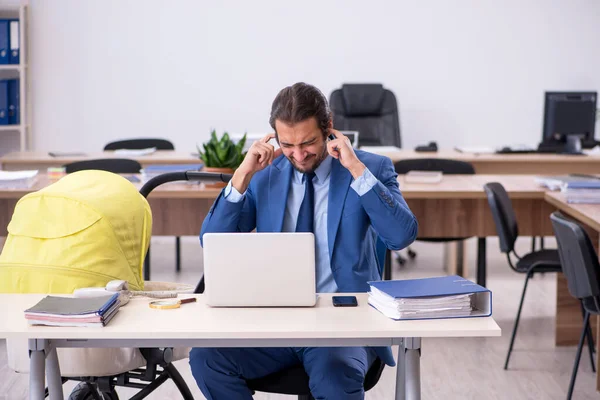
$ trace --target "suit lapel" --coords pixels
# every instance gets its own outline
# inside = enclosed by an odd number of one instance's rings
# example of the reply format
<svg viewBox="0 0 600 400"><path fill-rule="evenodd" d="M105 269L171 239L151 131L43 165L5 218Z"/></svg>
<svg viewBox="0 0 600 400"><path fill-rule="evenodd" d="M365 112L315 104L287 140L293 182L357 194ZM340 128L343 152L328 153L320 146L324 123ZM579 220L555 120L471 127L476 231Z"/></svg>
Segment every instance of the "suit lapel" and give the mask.
<svg viewBox="0 0 600 400"><path fill-rule="evenodd" d="M271 214L272 232L281 232L283 228L283 224L291 179L292 167L285 157L281 157L280 161L272 164L273 168L270 169L269 182L269 213Z"/></svg>
<svg viewBox="0 0 600 400"><path fill-rule="evenodd" d="M333 159L332 164L328 201L327 229L329 253L330 261L332 258L333 250L342 214L345 199L351 183L352 177L349 171L343 167L337 159Z"/></svg>

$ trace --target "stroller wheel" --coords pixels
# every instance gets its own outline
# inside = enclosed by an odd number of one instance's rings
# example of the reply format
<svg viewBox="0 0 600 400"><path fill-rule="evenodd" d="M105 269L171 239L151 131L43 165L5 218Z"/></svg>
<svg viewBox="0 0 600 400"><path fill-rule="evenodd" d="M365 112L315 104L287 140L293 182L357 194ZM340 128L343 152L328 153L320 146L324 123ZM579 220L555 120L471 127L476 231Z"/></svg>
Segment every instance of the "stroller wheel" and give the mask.
<svg viewBox="0 0 600 400"><path fill-rule="evenodd" d="M80 382L73 390L69 396L68 400L119 400L118 396L116 392L108 393L100 392L94 384L87 382Z"/></svg>

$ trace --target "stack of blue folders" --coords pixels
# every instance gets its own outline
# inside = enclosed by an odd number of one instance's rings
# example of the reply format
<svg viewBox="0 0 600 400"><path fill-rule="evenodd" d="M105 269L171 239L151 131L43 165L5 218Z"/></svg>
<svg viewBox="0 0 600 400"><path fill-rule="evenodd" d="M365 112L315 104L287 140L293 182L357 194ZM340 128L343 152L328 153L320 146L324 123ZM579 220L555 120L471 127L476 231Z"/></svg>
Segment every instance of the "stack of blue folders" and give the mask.
<svg viewBox="0 0 600 400"><path fill-rule="evenodd" d="M44 297L40 302L25 311L25 317L30 325L66 326L85 327L102 327L109 323L117 313L120 307L119 293L110 294L110 295L95 297L83 298L48 296Z"/></svg>
<svg viewBox="0 0 600 400"><path fill-rule="evenodd" d="M441 277L406 280L378 281L369 282L370 286L368 301L370 305L386 316L395 320L405 320L478 317L488 316L492 315L492 292L487 289L459 276L454 275Z"/></svg>
<svg viewBox="0 0 600 400"><path fill-rule="evenodd" d="M579 181L567 182L562 185L561 190L565 195L567 203L600 204L600 179L590 179L588 180L583 180Z"/></svg>

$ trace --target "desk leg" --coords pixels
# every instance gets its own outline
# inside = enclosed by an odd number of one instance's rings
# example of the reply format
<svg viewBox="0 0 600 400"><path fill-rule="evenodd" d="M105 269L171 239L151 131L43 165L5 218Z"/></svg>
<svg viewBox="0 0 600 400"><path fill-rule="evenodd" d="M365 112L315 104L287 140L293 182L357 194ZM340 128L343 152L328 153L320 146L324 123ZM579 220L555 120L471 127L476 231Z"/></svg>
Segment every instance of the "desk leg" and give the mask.
<svg viewBox="0 0 600 400"><path fill-rule="evenodd" d="M50 344L50 349L46 351L46 358L45 362L46 366L46 376L48 384L49 394L49 399L57 399L61 400L64 398L63 393L62 381L60 371L58 359L57 352L56 348Z"/></svg>
<svg viewBox="0 0 600 400"><path fill-rule="evenodd" d="M61 377L56 349L51 344L48 340L42 339L31 339L28 341L30 354L30 375L29 396L30 400L45 400L45 383L47 379L48 384L49 398L52 400L56 399L61 400L64 398ZM45 372L47 376L45 380Z"/></svg>
<svg viewBox="0 0 600 400"><path fill-rule="evenodd" d="M396 391L395 400L421 400L420 369L421 338L404 338L399 346L398 353L398 360L396 382Z"/></svg>
<svg viewBox="0 0 600 400"><path fill-rule="evenodd" d="M487 265L486 267L487 262L486 257L486 237L479 237L478 240L477 265L477 284L484 287L486 286L486 271Z"/></svg>
<svg viewBox="0 0 600 400"><path fill-rule="evenodd" d="M29 339L30 361L30 368L29 391L29 400L45 400L45 354L43 348L38 349L38 344L42 340Z"/></svg>

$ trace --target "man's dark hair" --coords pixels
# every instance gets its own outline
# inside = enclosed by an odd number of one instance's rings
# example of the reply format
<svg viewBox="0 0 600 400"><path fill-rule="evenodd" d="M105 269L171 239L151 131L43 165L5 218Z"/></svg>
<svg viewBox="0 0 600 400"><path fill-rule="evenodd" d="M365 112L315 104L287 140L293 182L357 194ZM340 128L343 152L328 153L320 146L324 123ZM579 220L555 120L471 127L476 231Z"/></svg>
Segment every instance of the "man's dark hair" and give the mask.
<svg viewBox="0 0 600 400"><path fill-rule="evenodd" d="M313 86L302 82L298 82L281 90L277 95L272 104L270 123L271 127L276 131L275 126L275 121L278 120L290 125L306 120L314 116L324 136L327 136L329 125L332 115L327 100L320 90Z"/></svg>

